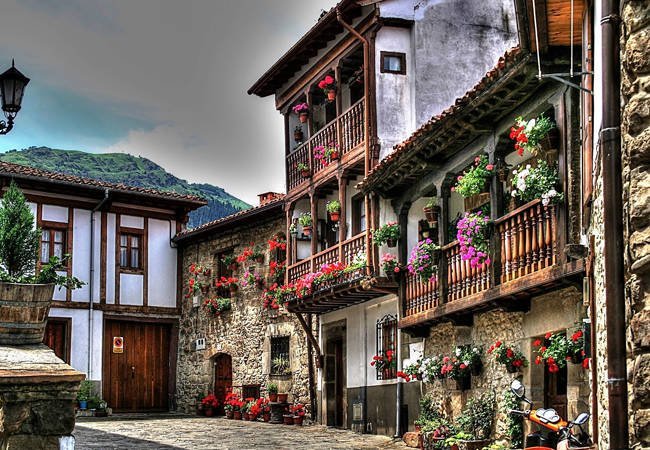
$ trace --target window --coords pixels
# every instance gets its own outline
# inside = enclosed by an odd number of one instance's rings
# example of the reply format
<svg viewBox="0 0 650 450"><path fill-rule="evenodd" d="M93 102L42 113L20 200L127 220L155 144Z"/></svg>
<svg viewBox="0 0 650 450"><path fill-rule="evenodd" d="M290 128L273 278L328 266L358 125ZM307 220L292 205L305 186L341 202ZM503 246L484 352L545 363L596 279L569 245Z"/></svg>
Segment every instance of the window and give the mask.
<svg viewBox="0 0 650 450"><path fill-rule="evenodd" d="M66 228L59 228L43 227L41 233L40 263L47 263L52 256L56 256L62 258L66 251Z"/></svg>
<svg viewBox="0 0 650 450"><path fill-rule="evenodd" d="M142 246L143 234L140 232L120 232L119 239L120 248L119 249L119 264L122 269L138 270L142 269Z"/></svg>
<svg viewBox="0 0 650 450"><path fill-rule="evenodd" d="M232 249L219 252L215 255L216 274L216 281L220 280L222 277L227 278L232 277L233 275L236 264L236 258ZM231 296L230 288L217 286L216 290L217 295L224 298L230 298Z"/></svg>
<svg viewBox="0 0 650 450"><path fill-rule="evenodd" d="M381 72L383 73L406 74L406 66L405 55L404 53L388 52L381 52Z"/></svg>
<svg viewBox="0 0 650 450"><path fill-rule="evenodd" d="M289 349L290 349L290 336L278 336L276 337L271 337L271 375L288 375L291 373Z"/></svg>
<svg viewBox="0 0 650 450"><path fill-rule="evenodd" d="M358 195L354 197L353 196L351 204L352 209L351 213L352 229L352 235L354 236L366 230L366 218L365 201L363 195Z"/></svg>
<svg viewBox="0 0 650 450"><path fill-rule="evenodd" d="M242 398L245 399L250 398L257 399L261 397L260 392L260 385L243 385L242 388Z"/></svg>
<svg viewBox="0 0 650 450"><path fill-rule="evenodd" d="M393 315L386 315L377 321L376 332L376 356L381 357L380 361L375 365L376 369L377 380L382 380L393 379L397 377L397 356L396 352L397 330L397 317Z"/></svg>

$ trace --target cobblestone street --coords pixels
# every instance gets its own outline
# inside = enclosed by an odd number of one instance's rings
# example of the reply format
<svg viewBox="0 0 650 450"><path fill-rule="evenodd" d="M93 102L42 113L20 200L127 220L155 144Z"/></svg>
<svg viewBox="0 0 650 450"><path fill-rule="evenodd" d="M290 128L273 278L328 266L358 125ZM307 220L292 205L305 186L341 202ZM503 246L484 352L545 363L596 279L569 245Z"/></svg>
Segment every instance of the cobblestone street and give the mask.
<svg viewBox="0 0 650 450"><path fill-rule="evenodd" d="M78 419L74 434L76 438L76 448L81 450L88 449L198 449L293 449L297 448L310 449L406 449L405 445L400 441L394 443L388 436L360 435L350 431L333 429L317 425L299 427L297 426L273 425L260 422L251 422L228 420L221 418L210 418L167 414L146 416L116 416L106 419Z"/></svg>

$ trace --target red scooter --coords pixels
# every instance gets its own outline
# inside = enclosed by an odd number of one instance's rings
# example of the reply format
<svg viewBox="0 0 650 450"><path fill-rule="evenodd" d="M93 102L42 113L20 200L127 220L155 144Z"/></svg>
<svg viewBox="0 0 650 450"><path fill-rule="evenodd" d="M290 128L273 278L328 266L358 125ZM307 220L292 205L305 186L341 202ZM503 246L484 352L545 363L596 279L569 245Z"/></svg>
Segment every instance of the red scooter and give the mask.
<svg viewBox="0 0 650 450"><path fill-rule="evenodd" d="M589 420L590 416L588 413L580 413L577 418L572 421L567 422L560 417L555 410L551 408L547 409L543 408L532 410L533 403L525 397L525 387L519 380L515 379L511 385L511 390L516 397L521 401L527 403L530 409L524 410L510 410L511 414L519 415L540 426L540 430L530 434L526 438L525 448L530 449L545 450L589 448L592 444L591 440L588 434L583 430L582 426ZM577 425L579 432L574 432L574 427Z"/></svg>

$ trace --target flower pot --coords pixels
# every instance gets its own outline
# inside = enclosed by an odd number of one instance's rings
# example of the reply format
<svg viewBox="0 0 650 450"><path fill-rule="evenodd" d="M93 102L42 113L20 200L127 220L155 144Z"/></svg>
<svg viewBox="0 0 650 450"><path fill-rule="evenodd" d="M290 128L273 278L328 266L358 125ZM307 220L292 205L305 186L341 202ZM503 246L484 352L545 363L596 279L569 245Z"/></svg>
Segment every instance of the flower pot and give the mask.
<svg viewBox="0 0 650 450"><path fill-rule="evenodd" d="M283 423L286 425L293 425L293 416L291 415L283 415Z"/></svg>
<svg viewBox="0 0 650 450"><path fill-rule="evenodd" d="M300 123L306 123L308 120L309 115L308 112L301 112L299 115L299 119Z"/></svg>
<svg viewBox="0 0 650 450"><path fill-rule="evenodd" d="M296 425L302 426L304 418L304 416L293 416L293 423Z"/></svg>
<svg viewBox="0 0 650 450"><path fill-rule="evenodd" d="M264 413L263 416L263 421L269 423L271 419L271 415L270 412L268 413Z"/></svg>
<svg viewBox="0 0 650 450"><path fill-rule="evenodd" d="M87 400L80 400L79 403L79 409L82 410L86 410L87 408Z"/></svg>
<svg viewBox="0 0 650 450"><path fill-rule="evenodd" d="M425 217L426 220L432 228L437 228L438 224L439 211L439 207L435 206L433 207L424 207L423 210Z"/></svg>
<svg viewBox="0 0 650 450"><path fill-rule="evenodd" d="M338 222L340 218L340 212L330 212L329 214L331 222Z"/></svg>
<svg viewBox="0 0 650 450"><path fill-rule="evenodd" d="M243 420L245 421L249 421L250 419L250 413L246 412L247 413L243 413Z"/></svg>
<svg viewBox="0 0 650 450"><path fill-rule="evenodd" d="M387 239L386 243L389 248L393 248L397 246L397 240L392 238L388 238L390 239Z"/></svg>
<svg viewBox="0 0 650 450"><path fill-rule="evenodd" d="M242 419L242 415L241 411L235 411L234 410L233 415L234 420L240 420Z"/></svg>
<svg viewBox="0 0 650 450"><path fill-rule="evenodd" d="M420 426L422 425L416 424L414 425L415 429L416 430L414 431L419 433L420 432L422 427Z"/></svg>
<svg viewBox="0 0 650 450"><path fill-rule="evenodd" d="M225 413L226 419L233 419L233 411L231 410L226 410Z"/></svg>
<svg viewBox="0 0 650 450"><path fill-rule="evenodd" d="M204 416L205 414L205 407L202 405L204 404L199 403L196 407L196 412L198 416Z"/></svg>
<svg viewBox="0 0 650 450"><path fill-rule="evenodd" d="M386 274L387 278L391 281L397 281L399 278L399 272L391 271L387 271Z"/></svg>
<svg viewBox="0 0 650 450"><path fill-rule="evenodd" d="M278 393L278 402L282 403L286 403L288 399L288 393Z"/></svg>
<svg viewBox="0 0 650 450"><path fill-rule="evenodd" d="M42 343L54 289L54 284L34 284L0 283L0 345L14 345L37 344Z"/></svg>
<svg viewBox="0 0 650 450"><path fill-rule="evenodd" d="M332 152L330 156L330 161L334 161L339 160L339 153L337 152Z"/></svg>
<svg viewBox="0 0 650 450"><path fill-rule="evenodd" d="M214 409L212 407L208 407L204 409L205 415L207 417L212 417L214 414Z"/></svg>
<svg viewBox="0 0 650 450"><path fill-rule="evenodd" d="M507 364L506 367L507 372L513 374L518 372L519 370L519 368L511 364Z"/></svg>
<svg viewBox="0 0 650 450"><path fill-rule="evenodd" d="M250 421L257 421L258 419L258 415L256 414L250 413Z"/></svg>
<svg viewBox="0 0 650 450"><path fill-rule="evenodd" d="M278 400L278 394L276 393L273 394L271 393L268 394L269 400L271 402L277 402Z"/></svg>
<svg viewBox="0 0 650 450"><path fill-rule="evenodd" d="M471 387L471 377L469 376L465 376L455 380L456 384L456 389L462 391L469 390Z"/></svg>
<svg viewBox="0 0 650 450"><path fill-rule="evenodd" d="M312 231L312 226L303 226L303 234L306 236L310 236Z"/></svg>
<svg viewBox="0 0 650 450"><path fill-rule="evenodd" d="M331 102L335 101L336 97L336 90L332 89L330 89L327 93L327 98L329 102Z"/></svg>
<svg viewBox="0 0 650 450"><path fill-rule="evenodd" d="M310 178L311 176L311 171L309 170L301 170L301 176L304 178Z"/></svg>
<svg viewBox="0 0 650 450"><path fill-rule="evenodd" d="M582 352L578 352L573 355L572 355L570 359L571 363L576 364L582 364L585 358Z"/></svg>
<svg viewBox="0 0 650 450"><path fill-rule="evenodd" d="M301 142L303 141L304 135L302 131L294 131L294 138L295 142Z"/></svg>

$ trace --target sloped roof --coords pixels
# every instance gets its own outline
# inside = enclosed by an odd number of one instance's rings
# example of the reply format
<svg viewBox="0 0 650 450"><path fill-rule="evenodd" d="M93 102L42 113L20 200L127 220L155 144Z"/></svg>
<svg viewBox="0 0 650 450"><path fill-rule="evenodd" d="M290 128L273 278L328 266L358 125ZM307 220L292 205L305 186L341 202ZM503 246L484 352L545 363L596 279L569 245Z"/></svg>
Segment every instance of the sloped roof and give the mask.
<svg viewBox="0 0 650 450"><path fill-rule="evenodd" d="M386 178L395 175L394 170L401 164L412 158L416 157L419 150L426 146L432 148L434 152L441 149L444 145L462 137L466 141L472 138L472 134L480 134L471 118L465 115L474 109L483 108L488 112L491 105L486 105L486 101L492 98L498 98L506 84L504 80L509 79L520 84L519 89L522 93L515 99L508 99L509 103L519 101L530 93L526 92L527 85L515 76L523 71L532 56L518 47L514 47L505 52L494 67L488 71L480 81L450 106L439 114L433 116L404 141L394 146L394 150L375 166L358 186L362 190L367 191L372 189L382 182L387 182ZM530 82L532 77L527 74L525 81ZM460 124L453 124L456 120ZM436 140L431 138L435 136Z"/></svg>
<svg viewBox="0 0 650 450"><path fill-rule="evenodd" d="M0 162L0 176L4 176L34 180L90 188L96 188L100 190L108 189L112 191L146 197L150 197L162 200L170 200L179 201L186 203L190 206L198 207L207 204L205 200L196 196L127 185L120 183L112 183L99 180L72 175L6 162Z"/></svg>
<svg viewBox="0 0 650 450"><path fill-rule="evenodd" d="M259 206L253 207L204 224L196 228L182 231L175 236L173 240L179 242L201 237L207 234L228 229L246 222L259 219L266 216L279 213L283 210L284 202L284 194L274 200Z"/></svg>

